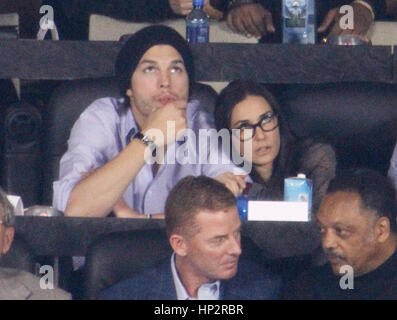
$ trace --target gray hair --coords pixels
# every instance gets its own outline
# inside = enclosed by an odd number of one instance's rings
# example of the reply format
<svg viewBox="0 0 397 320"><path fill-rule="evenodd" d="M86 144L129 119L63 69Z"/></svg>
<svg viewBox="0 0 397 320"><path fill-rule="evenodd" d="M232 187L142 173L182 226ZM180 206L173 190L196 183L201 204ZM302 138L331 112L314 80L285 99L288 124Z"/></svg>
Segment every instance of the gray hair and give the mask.
<svg viewBox="0 0 397 320"><path fill-rule="evenodd" d="M10 227L14 226L15 220L15 215L14 208L8 199L6 194L0 186L0 202L1 208L3 212L2 216L3 224L6 227Z"/></svg>

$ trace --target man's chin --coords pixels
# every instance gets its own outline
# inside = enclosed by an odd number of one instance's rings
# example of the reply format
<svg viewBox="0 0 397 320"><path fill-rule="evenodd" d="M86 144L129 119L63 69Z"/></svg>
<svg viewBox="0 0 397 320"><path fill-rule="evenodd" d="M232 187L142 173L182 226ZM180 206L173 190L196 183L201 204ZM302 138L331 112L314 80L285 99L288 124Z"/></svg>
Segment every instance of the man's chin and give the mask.
<svg viewBox="0 0 397 320"><path fill-rule="evenodd" d="M342 266L341 264L333 263L335 264L331 263L331 267L334 275L338 275L336 276L340 275L340 269Z"/></svg>
<svg viewBox="0 0 397 320"><path fill-rule="evenodd" d="M222 280L226 280L232 278L236 275L237 271L237 266L232 267L226 268L218 278L218 279Z"/></svg>
<svg viewBox="0 0 397 320"><path fill-rule="evenodd" d="M335 275L340 276L346 273L346 270L341 269L345 266L351 266L346 262L330 262L332 270Z"/></svg>

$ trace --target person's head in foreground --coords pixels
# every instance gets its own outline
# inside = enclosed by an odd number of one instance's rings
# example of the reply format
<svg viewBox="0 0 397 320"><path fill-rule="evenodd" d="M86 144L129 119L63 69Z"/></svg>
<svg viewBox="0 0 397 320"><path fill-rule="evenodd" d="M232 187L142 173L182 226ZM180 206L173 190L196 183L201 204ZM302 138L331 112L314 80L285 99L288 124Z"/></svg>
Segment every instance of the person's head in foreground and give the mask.
<svg viewBox="0 0 397 320"><path fill-rule="evenodd" d="M345 172L332 180L325 196L320 206L317 218L322 236L322 246L335 274L339 274L341 266L348 265L352 267L355 277L368 273L376 269L381 265L396 251L396 213L395 192L393 187L386 177L372 170L366 169L353 169Z"/></svg>
<svg viewBox="0 0 397 320"><path fill-rule="evenodd" d="M170 193L166 203L165 216L166 228L170 243L175 253L175 263L181 279L189 294L196 296L196 290L203 284L219 280L231 279L236 273L241 252L240 239L240 232L241 224L237 210L235 197L224 185L213 179L203 176L196 177L190 176L180 180Z"/></svg>

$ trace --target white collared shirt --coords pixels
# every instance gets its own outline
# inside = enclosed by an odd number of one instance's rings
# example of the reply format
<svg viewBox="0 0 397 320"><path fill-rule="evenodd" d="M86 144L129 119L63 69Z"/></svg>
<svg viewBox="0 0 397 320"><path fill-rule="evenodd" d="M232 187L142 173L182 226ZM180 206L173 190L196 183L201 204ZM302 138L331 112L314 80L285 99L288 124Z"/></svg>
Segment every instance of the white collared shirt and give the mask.
<svg viewBox="0 0 397 320"><path fill-rule="evenodd" d="M176 288L177 300L219 300L220 290L220 281L218 280L214 282L201 285L198 291L198 298L190 297L182 283L177 272L175 264L175 253L173 253L171 257L171 267L175 288Z"/></svg>

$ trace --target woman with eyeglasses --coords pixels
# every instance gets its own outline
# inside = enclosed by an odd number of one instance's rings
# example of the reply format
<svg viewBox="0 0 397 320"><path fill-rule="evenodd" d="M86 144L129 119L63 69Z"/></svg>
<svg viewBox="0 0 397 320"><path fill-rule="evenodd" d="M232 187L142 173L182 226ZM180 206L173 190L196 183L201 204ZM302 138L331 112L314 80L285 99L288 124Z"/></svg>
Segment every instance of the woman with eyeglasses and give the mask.
<svg viewBox="0 0 397 320"><path fill-rule="evenodd" d="M302 173L306 174L306 177L313 181L313 213L317 209L322 197L325 193L329 182L335 176L336 164L335 153L331 146L324 143L316 142L312 139L299 140L291 133L280 111L280 107L272 94L265 88L256 82L245 80L235 80L222 90L218 98L215 111L215 120L218 131L225 128L231 132L232 146L246 161L252 161L252 171L248 173L253 182L247 194L255 199L270 200L283 200L284 179ZM252 153L251 159L246 158L249 153L243 151L249 149L251 143Z"/></svg>

